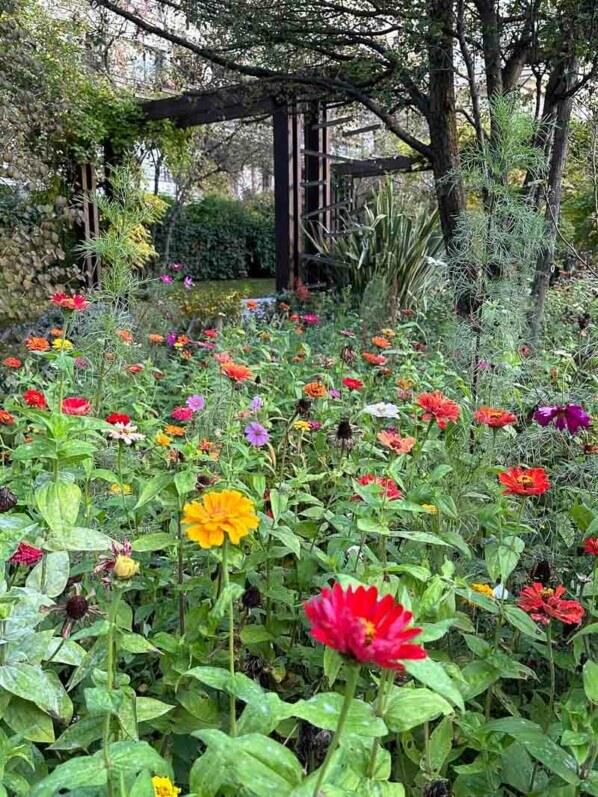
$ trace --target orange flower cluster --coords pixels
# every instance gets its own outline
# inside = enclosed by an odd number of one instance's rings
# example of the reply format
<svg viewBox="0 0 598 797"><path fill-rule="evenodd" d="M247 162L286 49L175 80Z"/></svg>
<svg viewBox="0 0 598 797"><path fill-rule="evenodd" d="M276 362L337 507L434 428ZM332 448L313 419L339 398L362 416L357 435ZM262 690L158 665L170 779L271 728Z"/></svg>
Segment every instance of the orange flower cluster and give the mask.
<svg viewBox="0 0 598 797"><path fill-rule="evenodd" d="M438 389L431 393L424 393L418 397L417 402L425 411L422 417L423 421L428 421L435 420L441 429L445 429L449 421L455 422L459 419L460 410L459 406L448 398Z"/></svg>
<svg viewBox="0 0 598 797"><path fill-rule="evenodd" d="M160 344L164 342L164 336L159 334L152 333L148 335L148 341L152 344L156 345Z"/></svg>
<svg viewBox="0 0 598 797"><path fill-rule="evenodd" d="M131 345L133 342L133 337L130 331L125 329L117 329L116 333L127 345Z"/></svg>
<svg viewBox="0 0 598 797"><path fill-rule="evenodd" d="M43 337L39 337L31 336L26 341L26 345L27 349L31 351L44 352L49 350L50 346L49 342Z"/></svg>
<svg viewBox="0 0 598 797"><path fill-rule="evenodd" d="M378 366L386 364L386 358L381 354L369 353L365 352L367 353L362 353L362 358L367 362L372 365L378 365Z"/></svg>
<svg viewBox="0 0 598 797"><path fill-rule="evenodd" d="M238 383L253 378L253 373L249 368L243 365L236 364L230 360L221 364L221 372L231 380Z"/></svg>
<svg viewBox="0 0 598 797"><path fill-rule="evenodd" d="M379 348L385 349L391 347L390 341L386 338L382 336L375 336L371 338L371 343L375 346Z"/></svg>
<svg viewBox="0 0 598 797"><path fill-rule="evenodd" d="M486 406L482 406L473 413L476 420L481 423L491 428L502 428L510 424L516 423L517 419L515 415L506 410L497 408L491 408Z"/></svg>
<svg viewBox="0 0 598 797"><path fill-rule="evenodd" d="M309 383L304 386L303 391L306 395L313 399L323 398L327 395L327 391L324 385L319 382L315 381Z"/></svg>

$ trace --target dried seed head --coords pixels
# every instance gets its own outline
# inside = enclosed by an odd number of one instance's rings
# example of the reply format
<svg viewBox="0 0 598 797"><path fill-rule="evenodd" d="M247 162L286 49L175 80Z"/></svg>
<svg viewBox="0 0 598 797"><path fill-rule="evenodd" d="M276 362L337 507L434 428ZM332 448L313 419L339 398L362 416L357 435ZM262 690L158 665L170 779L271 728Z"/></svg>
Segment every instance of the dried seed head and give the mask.
<svg viewBox="0 0 598 797"><path fill-rule="evenodd" d="M0 487L0 513L6 512L13 508L18 502L17 496L15 494L10 488L6 487Z"/></svg>
<svg viewBox="0 0 598 797"><path fill-rule="evenodd" d="M89 608L89 604L86 598L81 595L74 595L67 600L65 608L65 612L68 617L73 620L80 620L87 615Z"/></svg>

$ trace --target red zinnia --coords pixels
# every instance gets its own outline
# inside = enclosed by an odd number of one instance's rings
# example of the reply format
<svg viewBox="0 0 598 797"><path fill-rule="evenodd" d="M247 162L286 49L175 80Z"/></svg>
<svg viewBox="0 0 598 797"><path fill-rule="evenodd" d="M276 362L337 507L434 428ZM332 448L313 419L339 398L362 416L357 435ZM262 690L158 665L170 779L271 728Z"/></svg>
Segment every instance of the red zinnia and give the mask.
<svg viewBox="0 0 598 797"><path fill-rule="evenodd" d="M20 368L22 366L22 362L18 358L12 357L8 357L3 360L3 364L8 367L16 369Z"/></svg>
<svg viewBox="0 0 598 797"><path fill-rule="evenodd" d="M45 397L42 392L30 389L24 393L23 398L26 404L32 407L42 408L43 409L48 407L47 402Z"/></svg>
<svg viewBox="0 0 598 797"><path fill-rule="evenodd" d="M589 538L584 541L583 546L585 552L598 557L598 538Z"/></svg>
<svg viewBox="0 0 598 797"><path fill-rule="evenodd" d="M65 414L75 416L86 416L91 410L91 404L89 400L79 397L68 397L62 401L62 412Z"/></svg>
<svg viewBox="0 0 598 797"><path fill-rule="evenodd" d="M426 411L422 417L423 421L430 421L435 419L440 429L445 429L449 421L457 422L460 412L459 406L454 402L449 399L438 389L431 393L424 393L417 398L417 403Z"/></svg>
<svg viewBox="0 0 598 797"><path fill-rule="evenodd" d="M118 413L114 412L105 419L107 423L114 424L121 423L125 425L131 423L131 418L126 414L122 413Z"/></svg>
<svg viewBox="0 0 598 797"><path fill-rule="evenodd" d="M85 310L89 305L89 301L82 295L77 294L70 296L64 293L54 293L51 297L51 302L59 306L64 310L77 311Z"/></svg>
<svg viewBox="0 0 598 797"><path fill-rule="evenodd" d="M510 468L506 471L498 475L499 482L506 488L503 492L506 495L520 495L524 496L533 495L540 495L546 492L550 486L546 473L543 468L539 468L525 469L521 467Z"/></svg>
<svg viewBox="0 0 598 797"><path fill-rule="evenodd" d="M481 406L480 409L473 413L475 418L478 422L493 428L502 428L517 421L516 416L504 409L492 408L485 406Z"/></svg>
<svg viewBox="0 0 598 797"><path fill-rule="evenodd" d="M128 366L125 368L125 372L129 374L137 374L143 371L143 365L138 363L137 364L133 364Z"/></svg>
<svg viewBox="0 0 598 797"><path fill-rule="evenodd" d="M0 409L0 424L6 425L10 425L14 424L15 420L14 416L9 412L3 409Z"/></svg>
<svg viewBox="0 0 598 797"><path fill-rule="evenodd" d="M17 551L7 560L10 562L19 564L23 564L30 567L36 564L40 560L43 555L43 551L32 546L28 545L22 542L19 542Z"/></svg>
<svg viewBox="0 0 598 797"><path fill-rule="evenodd" d="M245 366L236 364L231 361L221 364L221 372L232 381L239 382L249 379L253 377L251 370Z"/></svg>
<svg viewBox="0 0 598 797"><path fill-rule="evenodd" d="M392 500L401 499L403 496L395 482L391 478L379 477L372 474L366 474L355 481L362 486L366 486L373 483L379 486L388 500ZM357 496L352 500L361 500L359 496Z"/></svg>
<svg viewBox="0 0 598 797"><path fill-rule="evenodd" d="M343 385L350 391L354 391L362 389L364 385L359 379L347 377L342 380Z"/></svg>
<svg viewBox="0 0 598 797"><path fill-rule="evenodd" d="M212 329L208 329L203 332L204 336L213 339L217 338L218 334L216 330Z"/></svg>
<svg viewBox="0 0 598 797"><path fill-rule="evenodd" d="M564 586L558 585L555 590L543 586L540 582L536 582L529 586L525 587L519 594L517 605L523 610L529 614L532 619L546 626L553 617L567 624L571 625L580 623L584 614L584 609L578 601L561 599L561 595L565 592Z"/></svg>
<svg viewBox="0 0 598 797"><path fill-rule="evenodd" d="M407 628L414 616L389 595L379 598L377 587L367 588L360 586L355 590L351 586L345 591L338 582L332 589L323 589L320 595L304 603L304 608L310 624L313 638L354 661L372 663L384 668L392 669L400 672L404 670L401 660L419 660L427 657L423 648L409 642L423 630L419 628Z"/></svg>

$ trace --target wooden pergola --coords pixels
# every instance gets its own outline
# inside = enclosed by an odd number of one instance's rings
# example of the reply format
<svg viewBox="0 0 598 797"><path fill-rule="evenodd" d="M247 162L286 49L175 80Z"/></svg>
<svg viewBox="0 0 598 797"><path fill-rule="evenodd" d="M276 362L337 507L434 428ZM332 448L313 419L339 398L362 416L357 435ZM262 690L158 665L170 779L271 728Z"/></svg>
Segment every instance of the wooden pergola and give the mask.
<svg viewBox="0 0 598 797"><path fill-rule="evenodd" d="M422 169L421 159L403 157L356 160L331 154L329 128L348 121L352 118L329 119L329 99L314 87L265 80L242 83L206 92L188 92L177 96L143 102L140 107L147 122L168 119L181 128L251 117L271 116L273 120L273 144L275 223L276 290L281 291L292 289L310 261L317 262L318 257L312 238L322 229L333 235L343 213L351 203L349 199L337 200L333 189L335 178L374 176L397 171L409 172ZM356 135L374 129L377 124L351 131Z"/></svg>

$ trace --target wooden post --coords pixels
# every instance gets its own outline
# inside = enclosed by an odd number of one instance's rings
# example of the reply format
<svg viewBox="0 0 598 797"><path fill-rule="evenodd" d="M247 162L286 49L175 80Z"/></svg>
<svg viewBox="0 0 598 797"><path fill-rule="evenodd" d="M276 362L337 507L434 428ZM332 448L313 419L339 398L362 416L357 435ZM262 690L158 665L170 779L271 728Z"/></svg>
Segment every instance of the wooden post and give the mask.
<svg viewBox="0 0 598 797"><path fill-rule="evenodd" d="M284 105L276 109L273 114L275 225L276 291L283 291L292 289L299 274L299 257L301 249L300 214L300 186L299 127L297 114L292 106Z"/></svg>
<svg viewBox="0 0 598 797"><path fill-rule="evenodd" d="M92 165L84 162L81 166L82 203L84 234L84 240L88 241L97 236L99 229L99 218L98 209L96 203L92 200L90 195L97 190L95 170ZM98 258L88 253L85 258L85 271L87 286L90 289L96 286L99 280L100 263Z"/></svg>

